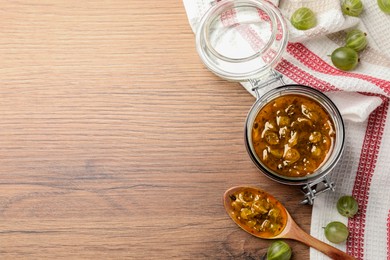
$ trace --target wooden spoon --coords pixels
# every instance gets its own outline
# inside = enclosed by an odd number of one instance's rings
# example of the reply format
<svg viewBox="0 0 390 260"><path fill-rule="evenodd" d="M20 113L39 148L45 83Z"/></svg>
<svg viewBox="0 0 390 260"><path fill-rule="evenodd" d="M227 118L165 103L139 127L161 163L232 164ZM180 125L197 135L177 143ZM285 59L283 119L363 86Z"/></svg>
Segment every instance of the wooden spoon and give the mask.
<svg viewBox="0 0 390 260"><path fill-rule="evenodd" d="M295 222L284 206L271 195L264 191L257 188L251 187L237 186L239 187L234 187L226 191L224 195L224 206L228 214L236 224L249 233L257 237L265 239L291 239L296 240L316 249L320 251L333 259L339 260L350 259L356 259L344 252L317 239L313 237L301 229ZM232 213L235 211L232 206L233 199L235 198L235 194L237 194L242 191L249 191L250 193L257 194L261 193L266 195L271 201L275 201L277 204L277 208L283 211L282 215L286 216L287 220L284 226L279 234L275 235L271 235L260 232L246 225L237 219L237 217Z"/></svg>

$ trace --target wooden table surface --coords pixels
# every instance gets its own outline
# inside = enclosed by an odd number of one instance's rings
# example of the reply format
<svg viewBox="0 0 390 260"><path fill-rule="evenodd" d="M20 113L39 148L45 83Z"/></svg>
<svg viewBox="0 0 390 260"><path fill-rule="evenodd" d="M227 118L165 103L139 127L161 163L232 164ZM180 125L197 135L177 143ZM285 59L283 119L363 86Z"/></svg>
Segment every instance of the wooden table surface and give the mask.
<svg viewBox="0 0 390 260"><path fill-rule="evenodd" d="M0 59L0 259L260 259L271 241L254 238L241 230L230 220L223 208L222 195L227 188L242 184L256 185L272 193L285 204L297 223L306 231L310 230L311 207L298 204L302 196L298 187L285 186L269 180L252 164L244 145L244 124L247 112L255 99L238 84L222 80L204 68L195 50L194 39L181 1L85 0L23 0L1 2ZM309 259L308 247L292 241L287 241L293 247L294 259Z"/></svg>

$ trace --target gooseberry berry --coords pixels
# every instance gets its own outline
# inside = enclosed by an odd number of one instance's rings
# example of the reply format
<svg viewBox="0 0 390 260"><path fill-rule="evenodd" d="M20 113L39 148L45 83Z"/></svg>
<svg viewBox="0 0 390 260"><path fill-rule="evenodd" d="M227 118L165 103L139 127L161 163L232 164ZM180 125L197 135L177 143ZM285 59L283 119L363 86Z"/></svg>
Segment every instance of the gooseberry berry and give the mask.
<svg viewBox="0 0 390 260"><path fill-rule="evenodd" d="M335 243L339 243L344 242L347 238L349 234L349 231L345 224L342 223L337 221L333 221L335 222L330 222L325 228L325 235L327 239L331 242Z"/></svg>
<svg viewBox="0 0 390 260"><path fill-rule="evenodd" d="M345 15L357 17L360 15L363 10L363 5L361 1L362 0L344 0L342 3L341 8L342 6L342 11Z"/></svg>
<svg viewBox="0 0 390 260"><path fill-rule="evenodd" d="M347 33L346 40L346 44L345 46L353 49L358 52L363 50L367 45L367 42L366 33L362 32L361 30L355 29Z"/></svg>
<svg viewBox="0 0 390 260"><path fill-rule="evenodd" d="M267 260L289 260L291 259L292 251L289 245L286 243L282 241L278 240L278 241L273 242L270 246L267 251Z"/></svg>
<svg viewBox="0 0 390 260"><path fill-rule="evenodd" d="M340 214L347 217L352 217L357 213L358 209L358 204L356 200L351 196L346 196L348 195L340 197L337 203L337 209Z"/></svg>
<svg viewBox="0 0 390 260"><path fill-rule="evenodd" d="M307 30L316 26L317 20L316 22L316 17L313 11L310 9L306 7L302 7L302 8L297 9L292 15L290 20L292 25L297 29L300 30Z"/></svg>
<svg viewBox="0 0 390 260"><path fill-rule="evenodd" d="M340 47L333 51L331 55L331 59L334 66L341 70L347 71L350 70L354 69L358 63L359 60L358 53L354 50L348 47Z"/></svg>
<svg viewBox="0 0 390 260"><path fill-rule="evenodd" d="M389 14L390 14L390 0L377 0L377 3L379 7L384 13Z"/></svg>

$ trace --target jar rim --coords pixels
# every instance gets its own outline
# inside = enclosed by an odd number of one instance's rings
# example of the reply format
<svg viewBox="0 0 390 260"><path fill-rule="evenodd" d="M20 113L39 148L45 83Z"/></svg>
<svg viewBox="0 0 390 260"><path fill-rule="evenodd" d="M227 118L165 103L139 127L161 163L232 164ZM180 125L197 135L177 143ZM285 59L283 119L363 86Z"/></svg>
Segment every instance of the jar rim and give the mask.
<svg viewBox="0 0 390 260"><path fill-rule="evenodd" d="M218 2L207 11L200 20L196 34L196 46L198 54L205 65L210 71L223 78L235 81L243 81L260 77L269 72L271 68L275 67L285 50L288 42L288 32L287 25L279 9L269 2L261 0L224 0ZM240 37L236 38L245 38L243 42L244 46L238 43L229 50L233 53L245 52L250 53L241 57L236 57L223 53L214 46L216 39L222 42L226 45L230 44L228 32L235 31ZM246 20L241 24L237 17L249 17L248 13L248 9L253 9L250 14L253 15L257 13L257 17L252 20ZM222 20L228 16L229 21Z"/></svg>

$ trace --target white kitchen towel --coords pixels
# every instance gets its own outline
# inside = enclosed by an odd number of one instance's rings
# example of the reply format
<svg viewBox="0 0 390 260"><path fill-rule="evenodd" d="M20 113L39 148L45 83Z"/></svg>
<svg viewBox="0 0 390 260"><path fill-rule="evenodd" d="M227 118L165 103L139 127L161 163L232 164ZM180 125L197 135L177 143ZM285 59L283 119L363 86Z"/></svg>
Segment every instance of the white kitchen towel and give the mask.
<svg viewBox="0 0 390 260"><path fill-rule="evenodd" d="M346 126L346 138L345 151L340 161L329 177L336 183L336 191L323 194L316 199L313 208L311 230L312 235L341 249L358 259L373 260L390 259L390 193L388 189L390 182L390 127L389 118L390 76L390 17L379 10L376 0L362 0L364 9L359 18L346 16L341 12L341 0L273 0L274 5L278 5L287 21L290 34L289 43L285 53L275 69L282 74L285 82L308 85L324 92L331 97L343 114ZM345 32L353 27L359 28L368 33L369 46L359 55L360 63L357 68L349 72L340 71L332 65L329 55L336 48L344 45ZM305 31L296 30L289 22L289 18L296 9L303 6L311 8L316 14L319 23L315 28ZM333 244L326 240L323 229L328 223L337 219L348 226L350 235L346 243ZM195 33L198 21L210 6L210 0L183 0L190 24ZM354 218L348 219L340 215L336 209L336 202L339 197L346 194L352 195L358 200L359 210ZM311 259L320 260L329 258L311 248L310 255ZM253 94L248 84L243 82L243 87Z"/></svg>

